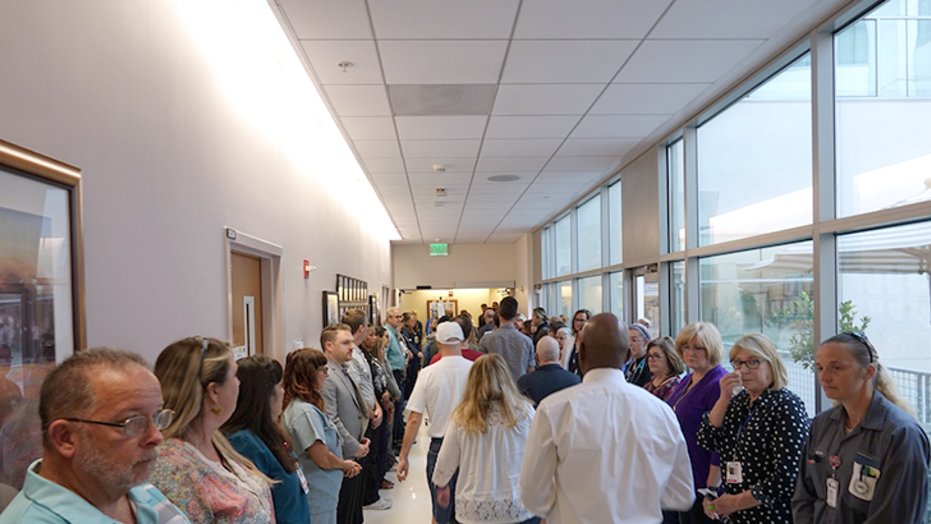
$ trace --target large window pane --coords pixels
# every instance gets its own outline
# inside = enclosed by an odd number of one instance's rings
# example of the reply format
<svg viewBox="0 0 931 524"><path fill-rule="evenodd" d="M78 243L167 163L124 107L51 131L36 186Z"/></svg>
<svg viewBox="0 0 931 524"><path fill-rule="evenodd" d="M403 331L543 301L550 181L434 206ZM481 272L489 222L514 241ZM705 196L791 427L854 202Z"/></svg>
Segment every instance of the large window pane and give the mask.
<svg viewBox="0 0 931 524"><path fill-rule="evenodd" d="M601 199L599 194L577 208L578 272L597 268L602 266L601 253Z"/></svg>
<svg viewBox="0 0 931 524"><path fill-rule="evenodd" d="M572 271L571 266L571 237L570 216L568 215L556 222L554 227L555 231L554 239L555 245L555 276L559 276L568 274Z"/></svg>
<svg viewBox="0 0 931 524"><path fill-rule="evenodd" d="M812 222L811 149L810 56L805 55L729 108L698 128L699 245L707 245L808 224Z"/></svg>
<svg viewBox="0 0 931 524"><path fill-rule="evenodd" d="M588 309L594 313L603 312L602 297L602 276L595 276L579 279L579 307Z"/></svg>
<svg viewBox="0 0 931 524"><path fill-rule="evenodd" d="M800 396L805 403L809 413L814 416L815 400L814 379L810 364L813 345L812 242L797 243L700 259L701 319L715 324L721 332L726 353L740 335L752 332L763 333L774 342L789 372L789 388Z"/></svg>
<svg viewBox="0 0 931 524"><path fill-rule="evenodd" d="M669 249L671 253L685 249L685 218L684 143L681 138L667 148L667 158L669 202Z"/></svg>
<svg viewBox="0 0 931 524"><path fill-rule="evenodd" d="M887 3L835 34L835 44L837 201L839 216L846 216L928 200L931 194L928 174L931 170L931 141L927 126L931 115L931 23L926 2L897 1Z"/></svg>
<svg viewBox="0 0 931 524"><path fill-rule="evenodd" d="M634 297L635 317L631 320L647 324L652 337L660 325L661 313L659 295L659 274L655 266L639 268L634 278Z"/></svg>
<svg viewBox="0 0 931 524"><path fill-rule="evenodd" d="M553 227L547 227L542 231L541 238L541 262L542 278L545 279L550 278L554 276L553 263L555 256L553 238Z"/></svg>
<svg viewBox="0 0 931 524"><path fill-rule="evenodd" d="M931 277L927 271L931 262L931 221L841 236L838 237L840 330L859 329L865 331L875 346L883 364L889 369L898 391L913 408L926 431L931 431L931 330Z"/></svg>
<svg viewBox="0 0 931 524"><path fill-rule="evenodd" d="M609 273L609 288L610 312L617 316L620 319L624 319L624 301L623 297L624 285L623 272L619 272Z"/></svg>
<svg viewBox="0 0 931 524"><path fill-rule="evenodd" d="M622 226L621 203L621 184L619 181L608 187L608 204L609 222L608 227L609 237L609 264L612 265L622 263Z"/></svg>
<svg viewBox="0 0 931 524"><path fill-rule="evenodd" d="M570 319L573 311L573 303L572 296L573 294L571 281L559 282L557 290L558 296L558 301L557 305L558 309L557 314L564 314Z"/></svg>

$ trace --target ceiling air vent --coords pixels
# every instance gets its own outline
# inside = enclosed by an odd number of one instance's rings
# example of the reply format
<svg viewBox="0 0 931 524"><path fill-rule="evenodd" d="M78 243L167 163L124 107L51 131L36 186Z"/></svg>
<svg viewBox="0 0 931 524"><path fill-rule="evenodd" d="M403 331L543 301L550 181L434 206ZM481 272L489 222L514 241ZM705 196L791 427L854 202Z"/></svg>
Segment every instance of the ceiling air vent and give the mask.
<svg viewBox="0 0 931 524"><path fill-rule="evenodd" d="M435 115L439 116L454 115L489 115L494 104L495 84L429 84L425 85L407 84L387 85L389 99L394 115L399 116L422 116Z"/></svg>

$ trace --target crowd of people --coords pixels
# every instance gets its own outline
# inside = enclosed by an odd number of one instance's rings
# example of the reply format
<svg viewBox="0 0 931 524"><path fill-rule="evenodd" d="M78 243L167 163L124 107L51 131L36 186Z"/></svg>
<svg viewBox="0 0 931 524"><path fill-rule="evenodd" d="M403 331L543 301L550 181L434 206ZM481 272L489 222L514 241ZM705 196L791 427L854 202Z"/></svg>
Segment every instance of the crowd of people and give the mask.
<svg viewBox="0 0 931 524"><path fill-rule="evenodd" d="M535 308L525 321L514 297L484 308L476 326L467 312L431 318L426 329L412 312L388 309L384 326L370 326L364 310L348 310L339 323L323 328L319 347L290 351L284 364L262 355L235 360L227 343L199 335L174 342L159 353L153 369L134 353L101 347L76 353L49 373L39 391L42 455L26 469L21 489L0 517L0 524L37 522L246 523L363 523L364 510L390 511L393 502L383 494L395 486L387 473L394 467L397 481L408 481L410 452L425 422L429 446L425 470L435 523L693 523L836 522L919 523L925 518L930 454L927 435L894 391L876 349L863 333L841 333L817 346L814 362L819 381L834 406L811 420L801 399L787 388L788 373L773 343L761 333L747 333L726 349L716 326L702 321L687 325L674 337L651 337L649 325L621 323L613 314L579 310L569 319Z"/></svg>

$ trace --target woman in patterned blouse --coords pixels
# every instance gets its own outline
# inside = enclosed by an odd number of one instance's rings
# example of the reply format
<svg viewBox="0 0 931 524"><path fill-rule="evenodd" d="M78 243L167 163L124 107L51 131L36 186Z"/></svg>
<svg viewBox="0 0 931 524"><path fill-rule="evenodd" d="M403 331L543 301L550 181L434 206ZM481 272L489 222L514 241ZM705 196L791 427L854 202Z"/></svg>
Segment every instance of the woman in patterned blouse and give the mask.
<svg viewBox="0 0 931 524"><path fill-rule="evenodd" d="M809 429L808 417L803 403L797 395L787 389L788 374L772 342L762 334L747 334L738 339L730 352L730 361L735 371L727 374L720 381L720 396L713 408L703 419L698 432L698 445L720 454L724 493L713 501L707 496L703 503L706 515L714 519L726 518L734 523L792 522L791 503L803 448Z"/></svg>
<svg viewBox="0 0 931 524"><path fill-rule="evenodd" d="M162 432L166 440L158 448L159 453L150 480L170 501L187 514L192 523L267 523L275 520L270 489L271 480L256 469L252 462L238 453L219 430L235 410L239 387L236 364L228 347L224 342L212 338L190 337L174 343L163 350L157 358L154 371L161 383L165 408L175 411L176 415L170 426Z"/></svg>
<svg viewBox="0 0 931 524"><path fill-rule="evenodd" d="M462 401L454 411L438 455L432 480L437 487L437 500L440 505L449 506L449 484L454 475L458 474L455 497L456 520L465 524L482 522L535 524L540 521L521 504L519 488L517 484L526 441L534 411L529 402L519 393L506 363L500 355L489 354L476 359L470 371Z"/></svg>
<svg viewBox="0 0 931 524"><path fill-rule="evenodd" d="M651 380L644 384L644 388L662 400L666 400L679 382L680 375L684 372L685 366L675 349L674 341L669 336L652 339L647 345L646 355L649 371L652 376Z"/></svg>

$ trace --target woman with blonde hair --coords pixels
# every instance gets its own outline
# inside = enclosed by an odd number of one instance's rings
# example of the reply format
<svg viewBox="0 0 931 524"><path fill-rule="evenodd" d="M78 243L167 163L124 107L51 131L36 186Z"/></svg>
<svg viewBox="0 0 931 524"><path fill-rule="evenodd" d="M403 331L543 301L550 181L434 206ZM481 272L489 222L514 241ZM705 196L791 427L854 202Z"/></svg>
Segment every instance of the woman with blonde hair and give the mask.
<svg viewBox="0 0 931 524"><path fill-rule="evenodd" d="M720 468L716 455L699 447L697 441L697 434L703 415L712 409L719 396L719 381L727 372L720 364L723 357L723 343L719 331L713 324L705 322L696 322L686 326L680 331L675 340L676 349L684 362L692 371L683 378L667 399L667 403L672 407L678 419L685 439L692 468L694 486L696 490L708 487L717 487L720 482ZM705 514L701 502L701 496L697 495L696 502L688 512L680 513L680 521L684 524L688 523L695 524L712 521Z"/></svg>
<svg viewBox="0 0 931 524"><path fill-rule="evenodd" d="M734 372L726 374L721 380L719 397L713 408L703 419L697 435L699 446L719 454L724 477L720 495L713 501L710 494L703 502L706 515L713 519L725 518L734 523L792 522L790 504L795 482L795 475L786 473L795 471L800 461L803 447L808 431L808 419L804 404L796 394L786 389L788 374L773 343L762 334L752 333L738 338L730 352L730 359Z"/></svg>
<svg viewBox="0 0 931 524"><path fill-rule="evenodd" d="M166 439L158 448L159 454L149 480L194 522L239 523L270 522L275 520L270 489L271 480L256 469L252 462L237 452L219 430L235 411L239 388L236 363L226 343L213 338L189 337L169 345L157 356L154 371L161 384L165 408L175 411L175 419L162 433Z"/></svg>
<svg viewBox="0 0 931 524"><path fill-rule="evenodd" d="M813 422L792 504L795 522L841 522L924 523L928 492L929 441L927 436L906 405L895 393L888 374L871 342L861 333L842 333L825 340L815 352L815 366L817 375L826 395L838 405L819 414Z"/></svg>
<svg viewBox="0 0 931 524"><path fill-rule="evenodd" d="M354 477L360 473L361 467L357 462L342 458L342 440L335 426L325 414L322 393L328 374L327 359L322 351L305 348L288 353L283 380L285 408L281 418L281 423L290 435L309 485L308 499L312 524L335 524L337 520L337 503L343 477Z"/></svg>
<svg viewBox="0 0 931 524"><path fill-rule="evenodd" d="M455 513L457 522L532 523L540 522L521 503L518 482L525 444L534 411L530 404L517 390L506 362L499 354L488 354L476 360L470 371L462 401L454 411L439 453L432 479L437 487L437 500L440 505L449 505L449 483L456 474Z"/></svg>

